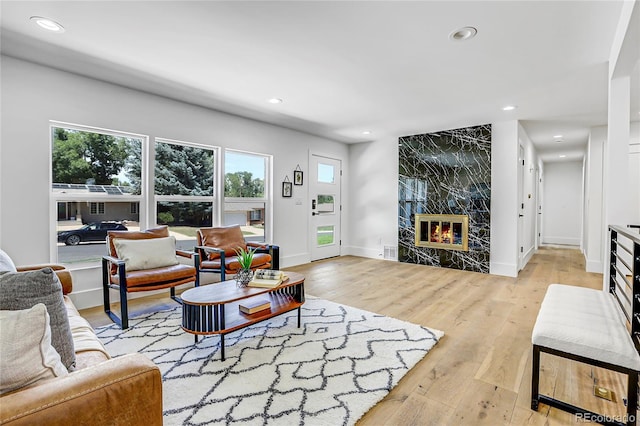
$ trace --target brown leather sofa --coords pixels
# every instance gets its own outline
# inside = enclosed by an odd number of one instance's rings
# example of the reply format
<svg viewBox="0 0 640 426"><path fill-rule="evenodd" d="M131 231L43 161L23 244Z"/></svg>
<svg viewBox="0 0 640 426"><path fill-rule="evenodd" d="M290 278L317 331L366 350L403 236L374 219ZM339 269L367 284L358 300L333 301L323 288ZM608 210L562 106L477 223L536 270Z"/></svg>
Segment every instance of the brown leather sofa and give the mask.
<svg viewBox="0 0 640 426"><path fill-rule="evenodd" d="M86 320L81 317L67 294L72 292L72 280L69 271L58 265L33 265L28 267L16 268L20 271L38 269L47 266L55 270L63 286L63 291L76 352L76 370L65 376L38 382L33 385L0 396L0 424L13 426L24 425L128 425L142 425L149 426L162 425L162 383L159 368L145 356L137 353L115 358L110 357Z"/></svg>

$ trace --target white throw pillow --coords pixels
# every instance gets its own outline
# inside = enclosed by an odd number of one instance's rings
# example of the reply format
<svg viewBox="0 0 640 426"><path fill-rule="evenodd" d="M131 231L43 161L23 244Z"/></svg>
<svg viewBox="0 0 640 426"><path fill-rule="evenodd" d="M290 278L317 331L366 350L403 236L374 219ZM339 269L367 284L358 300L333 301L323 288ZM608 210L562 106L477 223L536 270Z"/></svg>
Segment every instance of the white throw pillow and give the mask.
<svg viewBox="0 0 640 426"><path fill-rule="evenodd" d="M49 316L45 304L39 303L29 309L12 311L0 310L0 321L2 328L0 335L0 394L15 390L42 380L69 374L62 362L60 356L51 344L51 333Z"/></svg>
<svg viewBox="0 0 640 426"><path fill-rule="evenodd" d="M16 267L14 263L7 253L0 249L0 271L17 272Z"/></svg>
<svg viewBox="0 0 640 426"><path fill-rule="evenodd" d="M179 263L176 256L175 248L176 242L175 237L169 236L170 237L142 239L115 239L113 240L118 258L125 261L126 270L129 271L158 268L166 266L175 265Z"/></svg>

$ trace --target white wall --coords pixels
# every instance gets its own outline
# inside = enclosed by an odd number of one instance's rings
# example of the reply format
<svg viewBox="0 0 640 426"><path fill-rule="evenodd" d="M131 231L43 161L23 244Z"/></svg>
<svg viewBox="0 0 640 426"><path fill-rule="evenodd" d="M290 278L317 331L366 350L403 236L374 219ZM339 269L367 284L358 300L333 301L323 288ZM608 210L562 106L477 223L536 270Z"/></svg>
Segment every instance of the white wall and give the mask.
<svg viewBox="0 0 640 426"><path fill-rule="evenodd" d="M516 277L518 272L518 175L519 123L515 121L492 123L491 180L491 239L490 262L490 273L495 274Z"/></svg>
<svg viewBox="0 0 640 426"><path fill-rule="evenodd" d="M632 209L631 224L640 225L640 122L631 123L630 130L629 159L629 188L630 204Z"/></svg>
<svg viewBox="0 0 640 426"><path fill-rule="evenodd" d="M586 270L590 272L603 273L605 260L604 249L606 247L607 225L604 220L604 177L607 146L608 126L599 126L591 128L585 160L585 189L584 212L584 253L586 264ZM630 124L628 154L628 177L625 184L621 186L629 203L630 213L630 223L640 224L640 122L634 122Z"/></svg>
<svg viewBox="0 0 640 426"><path fill-rule="evenodd" d="M350 153L351 171L349 191L351 195L350 206L352 213L349 225L350 233L348 238L350 243L347 249L350 254L374 258L382 258L384 246L398 247L398 138L374 141L367 143L354 144L350 146Z"/></svg>
<svg viewBox="0 0 640 426"><path fill-rule="evenodd" d="M583 247L587 272L603 273L603 244L605 233L605 228L603 222L603 181L604 151L607 135L607 129L605 125L591 128L588 141L587 151L585 159L585 186Z"/></svg>
<svg viewBox="0 0 640 426"><path fill-rule="evenodd" d="M2 55L1 68L2 97L0 179L1 206L0 229L2 247L19 264L42 263L55 259L55 249L51 243L55 231L50 213L50 146L49 121L53 120L149 135L151 140L158 137L274 155L274 205L273 242L281 246L282 267L309 262L308 227L308 185L294 188L293 198L281 198L279 190L281 181L299 165L307 173L309 151L317 151L341 159L343 163L343 217L349 215L349 152L345 144L287 129L199 107L33 64ZM74 296L80 308L100 304L101 297L99 268L74 273ZM343 219L343 242L349 234L349 222ZM297 199L302 201L301 205L295 204Z"/></svg>
<svg viewBox="0 0 640 426"><path fill-rule="evenodd" d="M549 162L545 164L545 177L543 181L543 188L545 196L545 201L543 205L543 227L542 242L546 244L558 244L579 246L581 242L582 212L582 185L583 161L572 161L568 162Z"/></svg>

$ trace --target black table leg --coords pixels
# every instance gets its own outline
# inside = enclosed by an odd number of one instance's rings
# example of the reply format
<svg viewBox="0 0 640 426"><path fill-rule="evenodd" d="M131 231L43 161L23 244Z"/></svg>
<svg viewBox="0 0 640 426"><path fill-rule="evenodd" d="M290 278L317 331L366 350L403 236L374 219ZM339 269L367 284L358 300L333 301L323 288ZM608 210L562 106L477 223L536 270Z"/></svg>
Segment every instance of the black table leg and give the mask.
<svg viewBox="0 0 640 426"><path fill-rule="evenodd" d="M223 304L219 305L220 313L220 329L224 331L225 325L225 306L226 305ZM225 334L221 333L221 360L223 361L225 360L225 356L224 349L225 349L224 342L224 335Z"/></svg>
<svg viewBox="0 0 640 426"><path fill-rule="evenodd" d="M221 338L220 342L221 346L221 361L225 361L225 351L224 338L224 334L220 334L220 338Z"/></svg>

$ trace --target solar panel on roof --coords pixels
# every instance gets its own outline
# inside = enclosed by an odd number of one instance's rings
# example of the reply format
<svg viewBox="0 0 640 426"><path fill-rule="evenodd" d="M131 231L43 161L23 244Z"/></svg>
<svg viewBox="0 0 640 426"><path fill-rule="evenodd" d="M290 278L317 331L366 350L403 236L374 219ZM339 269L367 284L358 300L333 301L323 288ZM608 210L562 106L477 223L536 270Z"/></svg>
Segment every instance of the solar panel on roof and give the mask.
<svg viewBox="0 0 640 426"><path fill-rule="evenodd" d="M104 188L108 194L118 195L122 195L122 193L118 187L109 186L105 186Z"/></svg>
<svg viewBox="0 0 640 426"><path fill-rule="evenodd" d="M102 186L94 185L87 185L88 188L90 192L105 192L105 190Z"/></svg>

